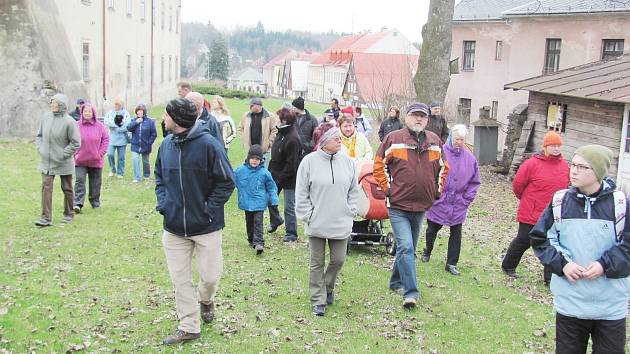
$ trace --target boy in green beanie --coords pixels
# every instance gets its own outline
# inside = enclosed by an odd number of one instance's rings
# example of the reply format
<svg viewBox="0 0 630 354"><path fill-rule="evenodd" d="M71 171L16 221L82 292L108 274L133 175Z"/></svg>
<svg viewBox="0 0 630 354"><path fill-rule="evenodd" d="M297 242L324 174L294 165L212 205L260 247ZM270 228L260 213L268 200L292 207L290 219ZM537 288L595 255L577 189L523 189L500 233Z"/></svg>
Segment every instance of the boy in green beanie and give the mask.
<svg viewBox="0 0 630 354"><path fill-rule="evenodd" d="M593 353L625 353L626 321L630 288L630 227L628 203L622 191L615 191L615 183L607 175L614 154L608 148L598 145L589 145L577 149L570 165L571 188L557 192L529 235L536 255L553 273L550 288L554 296L554 307L556 311L556 353L586 353L589 335L593 343Z"/></svg>

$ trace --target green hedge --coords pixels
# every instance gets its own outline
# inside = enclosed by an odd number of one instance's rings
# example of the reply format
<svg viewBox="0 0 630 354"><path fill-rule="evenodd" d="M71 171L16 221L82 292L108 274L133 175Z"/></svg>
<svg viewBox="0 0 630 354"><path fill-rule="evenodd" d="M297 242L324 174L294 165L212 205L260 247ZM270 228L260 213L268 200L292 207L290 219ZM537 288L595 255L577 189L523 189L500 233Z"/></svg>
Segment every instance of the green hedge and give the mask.
<svg viewBox="0 0 630 354"><path fill-rule="evenodd" d="M238 90L234 90L222 87L210 85L198 84L194 84L192 90L206 95L218 95L226 98L249 99L247 98L258 97L265 98L265 95L257 94L259 93Z"/></svg>

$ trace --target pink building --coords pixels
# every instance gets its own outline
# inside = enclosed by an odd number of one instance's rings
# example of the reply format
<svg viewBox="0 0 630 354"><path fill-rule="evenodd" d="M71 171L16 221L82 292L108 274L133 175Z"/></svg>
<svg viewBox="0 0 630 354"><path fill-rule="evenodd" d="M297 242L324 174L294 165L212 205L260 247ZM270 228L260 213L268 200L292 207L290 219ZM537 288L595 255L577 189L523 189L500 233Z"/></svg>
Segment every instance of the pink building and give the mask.
<svg viewBox="0 0 630 354"><path fill-rule="evenodd" d="M452 74L445 104L449 117L457 117L458 122L469 123L477 120L480 108L487 106L491 108L491 116L496 117L505 129L507 123L506 116L519 104L528 104L528 94L524 91L503 90L505 84L591 62L618 56L630 49L630 2L619 1L595 0L590 1L576 0L463 0L454 8L451 58L459 70L459 74ZM503 146L504 134L500 128L499 149Z"/></svg>

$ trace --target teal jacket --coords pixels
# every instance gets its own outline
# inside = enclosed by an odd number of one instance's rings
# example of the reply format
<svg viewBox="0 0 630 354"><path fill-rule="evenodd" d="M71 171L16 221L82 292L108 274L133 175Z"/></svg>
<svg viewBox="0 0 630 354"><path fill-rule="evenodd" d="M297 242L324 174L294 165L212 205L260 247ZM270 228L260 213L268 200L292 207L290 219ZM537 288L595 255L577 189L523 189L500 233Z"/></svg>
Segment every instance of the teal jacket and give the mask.
<svg viewBox="0 0 630 354"><path fill-rule="evenodd" d="M554 297L555 310L562 315L593 320L617 320L627 317L628 298L630 294L630 221L630 210L626 201L625 227L618 238L615 231L614 182L608 179L603 182L600 192L594 196L584 196L575 187L568 190L562 200L560 220L554 220L553 209L551 205L547 207L530 233L530 239L536 255L553 273L550 287ZM562 269L570 260L584 267L597 260L604 268L604 274L594 280L580 279L573 283L569 282L564 275Z"/></svg>
<svg viewBox="0 0 630 354"><path fill-rule="evenodd" d="M269 171L261 164L255 168L251 166L246 162L237 168L234 173L236 185L238 192L238 208L245 211L264 211L269 204L277 206L278 202L277 187Z"/></svg>

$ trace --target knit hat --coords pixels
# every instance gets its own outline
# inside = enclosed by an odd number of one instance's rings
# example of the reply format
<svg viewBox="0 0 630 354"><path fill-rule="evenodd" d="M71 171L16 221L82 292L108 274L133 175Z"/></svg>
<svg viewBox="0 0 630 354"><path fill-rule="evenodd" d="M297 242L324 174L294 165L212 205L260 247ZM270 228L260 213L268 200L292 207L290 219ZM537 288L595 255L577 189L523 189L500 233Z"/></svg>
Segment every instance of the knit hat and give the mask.
<svg viewBox="0 0 630 354"><path fill-rule="evenodd" d="M546 147L550 145L563 145L563 141L560 135L554 131L548 131L545 135L543 141L543 147Z"/></svg>
<svg viewBox="0 0 630 354"><path fill-rule="evenodd" d="M314 137L318 137L316 141L319 148L323 147L327 141L335 137L338 137L340 133L339 129L332 124L328 123L324 123L317 127L314 133Z"/></svg>
<svg viewBox="0 0 630 354"><path fill-rule="evenodd" d="M261 161L263 161L263 151L261 146L257 144L251 146L248 152L247 159L248 160L251 158L256 158L260 160Z"/></svg>
<svg viewBox="0 0 630 354"><path fill-rule="evenodd" d="M587 145L579 148L575 151L575 155L577 155L585 159L596 174L597 178L601 181L608 175L608 171L610 167L613 156L613 152L609 148L599 145Z"/></svg>
<svg viewBox="0 0 630 354"><path fill-rule="evenodd" d="M261 99L257 97L253 97L250 101L250 106L253 105L257 105L262 106L263 104Z"/></svg>
<svg viewBox="0 0 630 354"><path fill-rule="evenodd" d="M442 105L440 101L434 100L430 103L429 107L432 108L437 107L441 107Z"/></svg>
<svg viewBox="0 0 630 354"><path fill-rule="evenodd" d="M197 118L198 114L197 107L191 100L184 98L177 98L169 102L166 107L166 111L176 124L183 128L189 128L193 126Z"/></svg>
<svg viewBox="0 0 630 354"><path fill-rule="evenodd" d="M288 101L284 101L282 106L281 109L286 109L291 110L294 106L293 104Z"/></svg>
<svg viewBox="0 0 630 354"><path fill-rule="evenodd" d="M292 105L296 108L300 110L304 110L304 102L305 102L303 98L302 97L298 97L292 101Z"/></svg>
<svg viewBox="0 0 630 354"><path fill-rule="evenodd" d="M343 114L349 114L353 116L353 117L355 116L355 112L353 107L352 106L348 106L341 110L342 115Z"/></svg>

